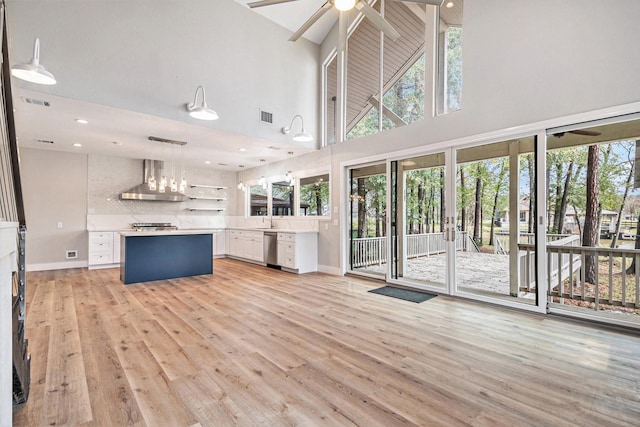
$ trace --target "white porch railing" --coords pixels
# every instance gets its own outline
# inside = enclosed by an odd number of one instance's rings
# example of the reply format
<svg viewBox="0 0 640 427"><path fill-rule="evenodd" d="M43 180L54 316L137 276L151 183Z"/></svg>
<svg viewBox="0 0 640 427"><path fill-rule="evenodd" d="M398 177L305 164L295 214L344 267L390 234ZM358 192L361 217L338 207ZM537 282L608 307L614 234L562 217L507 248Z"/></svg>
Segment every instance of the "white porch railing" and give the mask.
<svg viewBox="0 0 640 427"><path fill-rule="evenodd" d="M352 239L352 267L361 267L371 265L380 265L387 262L387 237L375 237L373 238L356 238ZM406 236L406 250L407 258L415 258L423 256L429 256L444 253L446 250L446 243L443 233L425 233L421 234L412 234ZM456 251L470 251L477 252L477 248L470 239L469 233L465 231L456 233Z"/></svg>
<svg viewBox="0 0 640 427"><path fill-rule="evenodd" d="M528 244L519 244L520 262L520 291L529 292L535 292L536 283L535 272L535 245L526 243ZM565 280L570 277L571 273L581 267L581 261L577 258L566 253L561 256L548 259L547 269L548 273L548 277L552 280ZM551 234L547 236L547 248L564 247L575 247L580 245L580 237L577 235L553 235Z"/></svg>
<svg viewBox="0 0 640 427"><path fill-rule="evenodd" d="M566 245L556 244L547 245L547 262L549 266L547 276L549 287L548 295L556 300L553 302L565 303L567 299L588 304L595 310L599 310L603 305L621 307L636 310L640 309L640 250L630 249L617 249L579 246L579 238L577 243L573 241ZM525 253L524 263L521 257L521 267L526 277L535 278L533 258L535 251L534 245L520 245L521 251ZM585 261L587 257L593 257L597 260L594 283L586 282ZM634 260L636 264L635 271L627 275L626 271ZM528 282L535 287L535 279Z"/></svg>
<svg viewBox="0 0 640 427"><path fill-rule="evenodd" d="M376 237L372 238L353 238L351 244L352 248L351 259L353 268L374 265L380 265L387 262L387 237Z"/></svg>

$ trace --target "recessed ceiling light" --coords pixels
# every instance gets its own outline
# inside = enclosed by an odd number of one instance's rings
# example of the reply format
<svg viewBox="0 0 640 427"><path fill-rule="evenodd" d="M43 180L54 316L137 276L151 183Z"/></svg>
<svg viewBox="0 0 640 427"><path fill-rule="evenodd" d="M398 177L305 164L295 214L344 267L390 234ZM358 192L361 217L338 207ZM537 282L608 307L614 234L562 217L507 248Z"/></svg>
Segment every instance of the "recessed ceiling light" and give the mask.
<svg viewBox="0 0 640 427"><path fill-rule="evenodd" d="M241 165L243 164L239 165L239 168L244 168L245 166L246 165Z"/></svg>
<svg viewBox="0 0 640 427"><path fill-rule="evenodd" d="M455 5L454 4L452 1L448 1L450 2L447 2L445 6L447 7L445 8L451 8Z"/></svg>
<svg viewBox="0 0 640 427"><path fill-rule="evenodd" d="M228 166L228 164L224 163L218 163L219 166Z"/></svg>
<svg viewBox="0 0 640 427"><path fill-rule="evenodd" d="M88 124L88 121L84 119L78 119L80 118L74 120L76 121L76 122L80 124Z"/></svg>
<svg viewBox="0 0 640 427"><path fill-rule="evenodd" d="M239 151L243 152L247 150L245 148L241 148L240 147Z"/></svg>
<svg viewBox="0 0 640 427"><path fill-rule="evenodd" d="M117 146L121 146L122 144L121 142L117 141L112 141L112 144Z"/></svg>
<svg viewBox="0 0 640 427"><path fill-rule="evenodd" d="M82 144L79 143L78 143L71 144L75 147L82 147Z"/></svg>
<svg viewBox="0 0 640 427"><path fill-rule="evenodd" d="M208 161L203 162L206 164L211 164L211 162L207 160Z"/></svg>

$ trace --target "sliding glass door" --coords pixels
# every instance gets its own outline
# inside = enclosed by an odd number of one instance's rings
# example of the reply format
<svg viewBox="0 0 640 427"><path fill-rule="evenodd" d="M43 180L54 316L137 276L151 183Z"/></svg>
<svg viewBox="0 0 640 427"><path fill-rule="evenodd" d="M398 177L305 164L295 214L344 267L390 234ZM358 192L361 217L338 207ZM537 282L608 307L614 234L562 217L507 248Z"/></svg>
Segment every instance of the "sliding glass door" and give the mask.
<svg viewBox="0 0 640 427"><path fill-rule="evenodd" d="M535 248L535 189L536 177L534 152L535 137L526 137L456 150L455 184L456 194L456 226L457 230L456 249L455 289L456 293L515 301L532 305L536 304Z"/></svg>
<svg viewBox="0 0 640 427"><path fill-rule="evenodd" d="M349 169L349 183L350 191L348 200L350 212L349 237L349 268L350 272L385 278L388 267L387 250L387 185L386 162Z"/></svg>
<svg viewBox="0 0 640 427"><path fill-rule="evenodd" d="M390 260L390 280L404 286L495 302L508 301L513 304L537 305L535 225L535 188L536 184L535 137L532 136L394 160L390 162Z"/></svg>
<svg viewBox="0 0 640 427"><path fill-rule="evenodd" d="M391 251L393 261L391 277L413 286L429 289L434 288L444 292L447 285L448 243L453 235L452 222L446 211L446 185L445 152L403 159L392 162L391 173L392 226Z"/></svg>

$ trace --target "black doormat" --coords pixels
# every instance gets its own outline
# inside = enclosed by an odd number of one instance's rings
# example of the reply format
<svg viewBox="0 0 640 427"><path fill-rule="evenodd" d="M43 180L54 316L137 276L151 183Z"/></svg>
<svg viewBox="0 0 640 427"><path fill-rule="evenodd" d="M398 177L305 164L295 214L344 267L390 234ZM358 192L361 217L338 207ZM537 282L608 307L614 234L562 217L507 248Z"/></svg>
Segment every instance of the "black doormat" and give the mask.
<svg viewBox="0 0 640 427"><path fill-rule="evenodd" d="M385 286L380 288L379 288L368 291L369 292L387 296L400 299L417 303L421 303L437 296L437 295L416 291L400 288L389 286Z"/></svg>

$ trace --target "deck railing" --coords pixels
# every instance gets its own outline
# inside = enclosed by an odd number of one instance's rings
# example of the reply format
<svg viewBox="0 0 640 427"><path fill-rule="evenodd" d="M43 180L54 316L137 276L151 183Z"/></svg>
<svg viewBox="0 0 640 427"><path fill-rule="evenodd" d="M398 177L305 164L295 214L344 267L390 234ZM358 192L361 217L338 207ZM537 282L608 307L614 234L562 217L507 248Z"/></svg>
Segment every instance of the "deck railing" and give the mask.
<svg viewBox="0 0 640 427"><path fill-rule="evenodd" d="M372 238L356 238L352 239L352 253L351 255L353 268L374 265L380 265L387 262L387 237L376 237Z"/></svg>
<svg viewBox="0 0 640 427"><path fill-rule="evenodd" d="M564 304L571 300L578 304L598 310L605 306L621 307L634 310L640 309L640 250L632 249L619 249L579 246L579 238L576 243L572 242L567 245L553 244L547 245L547 263L549 267L546 279L549 285L548 295L556 302ZM535 250L534 245L519 245L524 255L521 259L521 276L530 279L534 276L535 265L533 261ZM595 258L596 264L594 282L586 282L586 260L590 257ZM520 283L530 284L530 291L535 291L535 280L525 280ZM635 261L633 272L626 273Z"/></svg>
<svg viewBox="0 0 640 427"><path fill-rule="evenodd" d="M548 246L547 250L549 263L554 262L559 265L560 259L568 260L567 277L565 278L558 274L554 275L548 274L549 295L556 298L560 303L564 299L568 299L593 303L594 310L599 310L601 305L615 306L636 309L640 308L640 250L574 246ZM586 282L586 262L587 257L595 257L596 263L594 283ZM635 271L629 274L625 272L635 260Z"/></svg>
<svg viewBox="0 0 640 427"><path fill-rule="evenodd" d="M528 292L530 293L535 292L536 285L535 272L535 246L532 244L519 244L520 262L520 291ZM561 281L568 279L571 273L581 266L579 258L563 252L561 256L549 258L547 266L548 278L554 281L560 280ZM575 247L580 245L580 237L577 235L547 235L547 248L566 247Z"/></svg>
<svg viewBox="0 0 640 427"><path fill-rule="evenodd" d="M509 246L510 236L509 232L501 231L495 233L494 237L495 237L494 253L501 254L509 254ZM518 244L526 244L533 245L535 242L535 233L530 233L520 232ZM577 235L567 234L547 234L546 239L547 243L549 243Z"/></svg>
<svg viewBox="0 0 640 427"><path fill-rule="evenodd" d="M387 237L374 237L372 238L356 238L352 239L352 267L356 268L371 265L380 265L387 262ZM446 243L443 233L423 233L421 234L412 234L406 236L406 251L408 259L424 256L429 256L444 253L446 250ZM469 233L465 231L456 233L456 251L477 251L477 249L470 240Z"/></svg>

